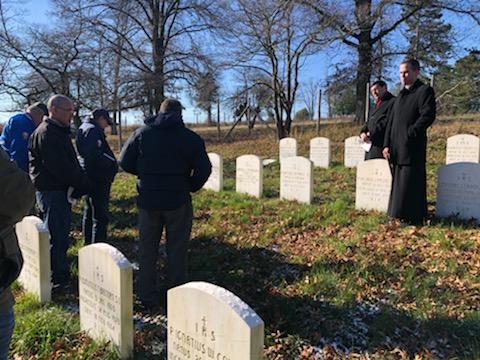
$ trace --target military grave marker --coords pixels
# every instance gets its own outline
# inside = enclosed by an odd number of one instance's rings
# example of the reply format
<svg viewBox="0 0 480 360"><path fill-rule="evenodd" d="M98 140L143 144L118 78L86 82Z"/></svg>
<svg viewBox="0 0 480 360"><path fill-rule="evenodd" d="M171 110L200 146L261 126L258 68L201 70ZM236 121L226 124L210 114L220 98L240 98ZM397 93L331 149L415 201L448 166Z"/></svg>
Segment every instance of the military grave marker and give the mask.
<svg viewBox="0 0 480 360"><path fill-rule="evenodd" d="M97 243L83 247L79 251L79 284L80 318L81 330L87 331L89 335L96 339L108 340L118 347L121 358L129 358L133 352L133 297L132 264L114 247L105 243Z"/></svg>
<svg viewBox="0 0 480 360"><path fill-rule="evenodd" d="M250 307L234 294L225 289L215 285L204 282L191 282L168 290L168 304L167 315L168 321L167 338L168 360L205 359L236 360L262 360L264 337L264 322Z"/></svg>
<svg viewBox="0 0 480 360"><path fill-rule="evenodd" d="M282 161L280 168L280 198L288 200L295 200L299 202L310 204L313 198L313 167L312 163L309 159L298 156L286 158Z"/></svg>
<svg viewBox="0 0 480 360"><path fill-rule="evenodd" d="M51 300L51 273L50 250L50 245L49 232L41 220L34 216L27 216L20 222L16 224L16 233L22 253L24 261L23 267L19 279L20 283L26 291L32 293L37 296L39 302L44 303Z"/></svg>
<svg viewBox="0 0 480 360"><path fill-rule="evenodd" d="M236 158L236 192L244 193L259 198L262 196L263 184L263 163L261 158L255 155L244 155Z"/></svg>
<svg viewBox="0 0 480 360"><path fill-rule="evenodd" d="M203 188L219 192L223 190L223 160L222 156L216 153L208 153L209 158L212 165L212 171L210 176L207 181L204 185Z"/></svg>
<svg viewBox="0 0 480 360"><path fill-rule="evenodd" d="M436 214L440 217L457 216L462 219L469 220L473 218L480 224L480 164L470 163L454 163L442 166L438 172Z"/></svg>
<svg viewBox="0 0 480 360"><path fill-rule="evenodd" d="M459 162L467 162L480 163L480 138L477 136L466 134L460 134L448 138L447 141L446 160L446 164L449 164Z"/></svg>

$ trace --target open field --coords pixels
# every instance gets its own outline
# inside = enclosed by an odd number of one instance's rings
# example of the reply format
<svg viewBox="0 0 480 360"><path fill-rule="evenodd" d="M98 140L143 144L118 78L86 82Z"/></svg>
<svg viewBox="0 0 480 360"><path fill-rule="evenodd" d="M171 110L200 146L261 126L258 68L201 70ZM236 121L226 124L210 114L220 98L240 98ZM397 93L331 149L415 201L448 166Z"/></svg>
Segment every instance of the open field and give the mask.
<svg viewBox="0 0 480 360"><path fill-rule="evenodd" d="M218 193L203 190L193 196L195 215L190 254L190 279L208 281L229 289L249 304L266 321L265 359L480 359L480 230L476 223L434 218L437 169L445 163L446 137L461 133L480 135L480 122L477 118L468 117L459 120L441 119L429 130L428 179L429 219L425 227L401 226L380 213L355 210L355 169L343 168L343 139L358 133L359 126L348 123L322 125L321 134L332 140L332 168L314 170L314 200L312 206L279 200L279 163L266 167L264 175L264 198L259 200L235 193L235 158L244 154L254 154L265 157L277 157L278 144L272 131L255 129L249 137L245 128L240 128L229 141L216 141L216 129L198 130L206 140L208 152L219 152L224 158L225 191ZM26 359L36 355L42 359L109 359L117 356L103 344L95 344L79 331L76 286L70 293L54 295L55 304L40 306L18 289L17 320L14 348L20 358ZM117 176L112 190L110 243L118 248L132 263L137 261L137 241L135 197L135 177L122 173ZM162 326L136 320L135 352L138 359L163 358L166 333ZM308 156L308 142L314 136L314 123L294 127L292 136L299 140L299 155ZM76 275L76 254L82 243L80 228L81 203L75 209L73 232L74 245L70 251L73 271ZM163 258L158 271L159 281L163 280ZM137 313L137 318L145 319L145 314Z"/></svg>

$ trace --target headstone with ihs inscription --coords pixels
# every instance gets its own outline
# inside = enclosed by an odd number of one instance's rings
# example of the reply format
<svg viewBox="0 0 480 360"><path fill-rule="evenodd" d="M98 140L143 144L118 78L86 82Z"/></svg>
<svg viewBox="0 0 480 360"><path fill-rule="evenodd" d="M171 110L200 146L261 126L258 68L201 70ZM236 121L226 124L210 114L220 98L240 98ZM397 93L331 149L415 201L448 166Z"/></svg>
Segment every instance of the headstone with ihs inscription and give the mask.
<svg viewBox="0 0 480 360"><path fill-rule="evenodd" d="M281 163L285 158L287 158L297 156L297 140L294 138L284 138L279 141L279 159Z"/></svg>
<svg viewBox="0 0 480 360"><path fill-rule="evenodd" d="M250 307L234 294L221 287L204 282L191 282L168 290L168 302L167 316L168 320L167 341L168 360L207 359L234 360L262 360L264 337L264 322Z"/></svg>
<svg viewBox="0 0 480 360"><path fill-rule="evenodd" d="M262 196L263 184L263 163L261 158L255 155L244 155L236 158L236 192L244 193L259 198Z"/></svg>
<svg viewBox="0 0 480 360"><path fill-rule="evenodd" d="M280 198L287 200L295 200L299 202L310 204L313 198L313 166L311 161L306 158L297 156L286 158L280 163Z"/></svg>
<svg viewBox="0 0 480 360"><path fill-rule="evenodd" d="M447 141L446 160L446 164L461 162L467 162L480 163L480 137L468 134L460 134L448 138Z"/></svg>
<svg viewBox="0 0 480 360"><path fill-rule="evenodd" d="M356 200L355 204L357 209L374 210L385 212L387 211L391 188L392 180L391 171L387 160L381 159L374 159L361 162L357 165L356 184Z"/></svg>
<svg viewBox="0 0 480 360"><path fill-rule="evenodd" d="M330 163L331 152L330 145L330 139L323 137L317 137L310 140L310 159L315 167L329 168Z"/></svg>
<svg viewBox="0 0 480 360"><path fill-rule="evenodd" d="M49 232L44 223L38 218L34 216L27 216L20 222L16 224L16 233L24 261L23 267L19 278L19 282L26 291L36 295L40 303L44 303L51 300L51 269Z"/></svg>
<svg viewBox="0 0 480 360"><path fill-rule="evenodd" d="M349 168L356 167L358 163L364 161L365 155L365 150L361 146L361 140L359 136L354 136L347 138L344 142L344 166Z"/></svg>
<svg viewBox="0 0 480 360"><path fill-rule="evenodd" d="M222 156L216 153L208 153L209 158L212 166L212 171L207 181L202 188L219 192L223 190L223 160Z"/></svg>
<svg viewBox="0 0 480 360"><path fill-rule="evenodd" d="M480 164L470 163L465 162L463 163L454 163L442 166L438 171L437 195L436 204L436 214L440 217L446 217L453 216L466 220L475 219L480 224Z"/></svg>
<svg viewBox="0 0 480 360"><path fill-rule="evenodd" d="M86 332L95 339L106 340L118 347L121 358L131 357L133 350L133 298L132 265L115 247L105 243L97 243L83 247L79 251L79 284L80 318L81 329Z"/></svg>

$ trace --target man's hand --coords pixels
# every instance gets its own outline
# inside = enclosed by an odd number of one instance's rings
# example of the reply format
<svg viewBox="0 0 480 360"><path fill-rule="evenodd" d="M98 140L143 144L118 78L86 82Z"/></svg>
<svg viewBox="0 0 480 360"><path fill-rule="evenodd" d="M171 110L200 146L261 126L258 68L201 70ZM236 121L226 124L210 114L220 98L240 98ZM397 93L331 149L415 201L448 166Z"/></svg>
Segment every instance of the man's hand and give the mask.
<svg viewBox="0 0 480 360"><path fill-rule="evenodd" d="M383 157L388 160L390 159L390 157L389 148L387 147L386 146L383 150Z"/></svg>
<svg viewBox="0 0 480 360"><path fill-rule="evenodd" d="M368 134L369 136L369 133L365 133L363 131L360 135L361 140L364 142L369 142L369 139L370 141Z"/></svg>

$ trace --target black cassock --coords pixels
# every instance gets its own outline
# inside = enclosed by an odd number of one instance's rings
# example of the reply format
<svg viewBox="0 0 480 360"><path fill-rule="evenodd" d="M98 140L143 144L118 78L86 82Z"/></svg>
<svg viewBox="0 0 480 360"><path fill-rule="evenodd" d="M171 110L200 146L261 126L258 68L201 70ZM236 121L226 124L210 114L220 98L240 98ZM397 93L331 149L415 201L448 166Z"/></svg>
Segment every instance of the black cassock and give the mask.
<svg viewBox="0 0 480 360"><path fill-rule="evenodd" d="M375 108L370 114L368 120L362 128L360 133L370 133L370 139L372 143L370 151L365 153L365 160L380 158L383 159L382 151L383 151L384 138L387 125L387 115L394 102L395 97L387 91L381 100L380 106Z"/></svg>
<svg viewBox="0 0 480 360"><path fill-rule="evenodd" d="M388 209L388 215L410 223L420 223L427 217L426 181L426 171L425 166L426 162L427 128L435 121L436 109L434 90L429 86L417 79L409 89L403 88L394 101L393 107L388 117L388 123L385 136L384 147L388 147L390 151L390 162L393 179Z"/></svg>

